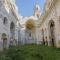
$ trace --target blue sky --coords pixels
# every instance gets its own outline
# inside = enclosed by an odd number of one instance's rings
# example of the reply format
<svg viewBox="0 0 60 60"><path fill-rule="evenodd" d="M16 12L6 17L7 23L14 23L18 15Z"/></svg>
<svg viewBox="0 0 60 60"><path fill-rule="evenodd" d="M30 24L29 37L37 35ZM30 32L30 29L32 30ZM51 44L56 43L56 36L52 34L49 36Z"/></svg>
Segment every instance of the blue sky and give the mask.
<svg viewBox="0 0 60 60"><path fill-rule="evenodd" d="M43 11L43 7L44 7L45 0L20 0L16 0L16 3L18 7L19 11L19 13L23 16L29 16L33 15L33 10L34 12L33 8L34 10L34 3L36 3L36 1L38 1L38 3L41 9L41 11Z"/></svg>

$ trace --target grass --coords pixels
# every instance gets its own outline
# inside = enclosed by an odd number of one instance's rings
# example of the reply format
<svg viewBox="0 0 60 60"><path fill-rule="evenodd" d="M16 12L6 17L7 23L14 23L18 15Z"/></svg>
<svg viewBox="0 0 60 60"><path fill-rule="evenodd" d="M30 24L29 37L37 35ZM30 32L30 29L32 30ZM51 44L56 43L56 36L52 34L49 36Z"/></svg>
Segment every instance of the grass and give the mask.
<svg viewBox="0 0 60 60"><path fill-rule="evenodd" d="M9 48L9 49L5 55L6 56L2 56L6 59L5 60L60 60L60 49L55 48L41 45L23 45L25 46L15 47ZM4 59L0 59L0 60L4 60Z"/></svg>

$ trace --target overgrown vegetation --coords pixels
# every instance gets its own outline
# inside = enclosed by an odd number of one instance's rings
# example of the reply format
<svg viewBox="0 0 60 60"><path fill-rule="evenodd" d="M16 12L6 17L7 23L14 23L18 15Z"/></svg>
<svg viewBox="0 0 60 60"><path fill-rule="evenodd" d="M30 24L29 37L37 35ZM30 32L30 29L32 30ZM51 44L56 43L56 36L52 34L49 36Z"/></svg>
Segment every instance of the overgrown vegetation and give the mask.
<svg viewBox="0 0 60 60"><path fill-rule="evenodd" d="M13 47L9 48L9 49L4 55L0 56L0 60L60 60L60 49L55 48L46 46L36 45L25 45L23 46L17 47Z"/></svg>

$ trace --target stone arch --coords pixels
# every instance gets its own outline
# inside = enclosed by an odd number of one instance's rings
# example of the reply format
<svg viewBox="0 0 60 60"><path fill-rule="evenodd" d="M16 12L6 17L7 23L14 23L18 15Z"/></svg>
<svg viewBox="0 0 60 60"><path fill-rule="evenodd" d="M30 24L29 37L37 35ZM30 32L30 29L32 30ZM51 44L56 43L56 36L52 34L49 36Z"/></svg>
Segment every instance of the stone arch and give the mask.
<svg viewBox="0 0 60 60"><path fill-rule="evenodd" d="M14 22L11 22L10 27L11 39L14 39L15 35L15 26Z"/></svg>
<svg viewBox="0 0 60 60"><path fill-rule="evenodd" d="M54 30L55 28L55 24L53 20L50 20L49 23L49 32L50 44L53 46L55 46L55 34Z"/></svg>
<svg viewBox="0 0 60 60"><path fill-rule="evenodd" d="M7 48L7 36L4 32L2 35L3 45L3 50L6 50Z"/></svg>

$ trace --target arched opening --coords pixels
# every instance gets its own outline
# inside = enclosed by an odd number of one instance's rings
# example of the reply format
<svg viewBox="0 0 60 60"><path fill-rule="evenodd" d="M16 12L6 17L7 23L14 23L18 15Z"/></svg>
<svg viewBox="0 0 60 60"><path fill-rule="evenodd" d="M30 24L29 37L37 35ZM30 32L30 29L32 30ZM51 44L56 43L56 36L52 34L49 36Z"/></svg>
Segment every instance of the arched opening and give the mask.
<svg viewBox="0 0 60 60"><path fill-rule="evenodd" d="M52 19L49 23L50 35L50 39L52 47L53 46L55 46L55 35L54 31L55 25L53 20Z"/></svg>
<svg viewBox="0 0 60 60"><path fill-rule="evenodd" d="M4 17L3 24L7 24L8 22L7 17Z"/></svg>
<svg viewBox="0 0 60 60"><path fill-rule="evenodd" d="M10 25L10 30L11 36L10 34L11 37L9 38L14 39L15 39L15 25L12 21Z"/></svg>
<svg viewBox="0 0 60 60"><path fill-rule="evenodd" d="M3 50L6 50L7 48L7 36L4 32L2 35L3 45Z"/></svg>

